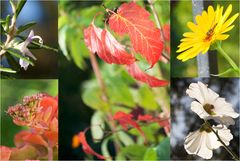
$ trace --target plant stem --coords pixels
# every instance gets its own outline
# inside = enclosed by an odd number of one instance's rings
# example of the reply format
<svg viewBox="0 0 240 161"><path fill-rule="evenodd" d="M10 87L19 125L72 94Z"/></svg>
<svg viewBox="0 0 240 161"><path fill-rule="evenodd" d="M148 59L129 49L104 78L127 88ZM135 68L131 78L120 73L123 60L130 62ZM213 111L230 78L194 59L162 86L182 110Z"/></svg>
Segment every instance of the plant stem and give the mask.
<svg viewBox="0 0 240 161"><path fill-rule="evenodd" d="M208 126L211 130L216 136L216 138L217 136L219 143L220 141L223 146L228 152L232 157L234 160L239 161L239 159L237 155L229 148L227 146L221 139L217 132L213 129L209 122L205 120L206 125L208 125Z"/></svg>
<svg viewBox="0 0 240 161"><path fill-rule="evenodd" d="M229 56L222 48L220 43L217 43L216 48L217 51L227 60L234 70L236 72L239 74L240 72L239 68L235 63Z"/></svg>
<svg viewBox="0 0 240 161"><path fill-rule="evenodd" d="M163 32L161 24L160 19L155 8L153 4L153 1L152 0L148 0L148 2L153 13L154 17L155 20L158 28L160 29L161 33L161 38L165 44L164 32ZM170 61L170 57L164 52L161 54L163 55L166 60L167 58L167 61Z"/></svg>
<svg viewBox="0 0 240 161"><path fill-rule="evenodd" d="M53 161L53 151L52 147L48 147L48 161Z"/></svg>
<svg viewBox="0 0 240 161"><path fill-rule="evenodd" d="M97 80L99 84L102 94L102 98L105 102L109 102L108 100L106 88L105 84L102 78L102 77L98 64L98 62L97 62L95 54L90 53L90 61L94 72ZM112 117L112 112L111 108L109 108L110 112L110 114L107 114L108 119L106 119L107 124L108 123L111 130L112 131L116 131L116 126L114 120L110 117ZM118 139L114 144L116 152L119 152L120 148L118 144ZM115 138L117 138L116 136Z"/></svg>

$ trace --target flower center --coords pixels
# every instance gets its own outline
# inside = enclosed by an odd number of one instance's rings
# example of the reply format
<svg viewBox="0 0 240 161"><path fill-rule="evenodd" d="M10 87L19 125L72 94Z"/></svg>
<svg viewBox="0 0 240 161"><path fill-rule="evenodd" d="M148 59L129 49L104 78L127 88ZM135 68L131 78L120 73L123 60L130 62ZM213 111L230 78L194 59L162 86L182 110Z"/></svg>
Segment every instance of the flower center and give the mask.
<svg viewBox="0 0 240 161"><path fill-rule="evenodd" d="M211 127L210 129L206 123L205 123L201 126L200 131L201 132L206 131L204 132L210 133L211 131Z"/></svg>
<svg viewBox="0 0 240 161"><path fill-rule="evenodd" d="M213 111L214 107L212 104L205 104L203 107L206 112L210 115L214 115L217 114Z"/></svg>
<svg viewBox="0 0 240 161"><path fill-rule="evenodd" d="M214 26L210 28L206 34L206 36L204 40L205 41L211 41L214 34L214 31L217 25L216 23Z"/></svg>

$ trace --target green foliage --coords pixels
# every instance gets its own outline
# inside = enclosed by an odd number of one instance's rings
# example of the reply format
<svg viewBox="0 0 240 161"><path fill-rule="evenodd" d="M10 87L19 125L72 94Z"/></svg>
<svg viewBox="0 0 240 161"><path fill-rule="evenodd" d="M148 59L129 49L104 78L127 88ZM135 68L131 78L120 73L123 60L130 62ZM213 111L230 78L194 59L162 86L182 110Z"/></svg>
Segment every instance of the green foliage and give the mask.
<svg viewBox="0 0 240 161"><path fill-rule="evenodd" d="M96 111L93 115L91 119L91 131L92 137L94 142L98 142L101 141L102 137L103 139L105 126L104 121L104 114L102 112L98 111Z"/></svg>
<svg viewBox="0 0 240 161"><path fill-rule="evenodd" d="M158 159L157 160L157 155L156 148L148 148L145 153L144 156L143 160L145 161L149 161L149 160L153 161L157 161Z"/></svg>
<svg viewBox="0 0 240 161"><path fill-rule="evenodd" d="M157 147L157 153L159 160L170 160L170 138L168 137L169 138L164 138L159 144Z"/></svg>
<svg viewBox="0 0 240 161"><path fill-rule="evenodd" d="M130 145L122 149L120 153L117 155L117 159L115 160L127 160L125 159L134 160L139 160L144 157L144 155L147 150L147 148L145 146L141 145L133 144L135 145Z"/></svg>

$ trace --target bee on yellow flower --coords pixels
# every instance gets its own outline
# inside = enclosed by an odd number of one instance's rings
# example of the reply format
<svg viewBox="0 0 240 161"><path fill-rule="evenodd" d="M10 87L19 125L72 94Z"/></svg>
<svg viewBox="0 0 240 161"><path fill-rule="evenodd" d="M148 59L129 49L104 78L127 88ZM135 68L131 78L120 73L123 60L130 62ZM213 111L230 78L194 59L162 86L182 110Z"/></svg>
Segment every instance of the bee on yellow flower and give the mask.
<svg viewBox="0 0 240 161"><path fill-rule="evenodd" d="M196 18L196 24L192 22L188 22L187 25L191 31L192 32L187 32L183 34L184 38L182 40L181 38L181 43L178 47L177 53L181 53L177 56L177 59L184 61L188 60L195 57L200 53L205 54L209 49L211 45L217 41L219 41L226 40L229 36L229 35L225 33L233 29L234 25L231 24L236 20L236 19L239 15L239 13L234 14L230 19L229 16L232 11L232 5L230 4L227 8L224 14L223 13L223 6L217 6L216 10L214 11L213 7L209 6L207 11L203 11L201 15L197 15Z"/></svg>

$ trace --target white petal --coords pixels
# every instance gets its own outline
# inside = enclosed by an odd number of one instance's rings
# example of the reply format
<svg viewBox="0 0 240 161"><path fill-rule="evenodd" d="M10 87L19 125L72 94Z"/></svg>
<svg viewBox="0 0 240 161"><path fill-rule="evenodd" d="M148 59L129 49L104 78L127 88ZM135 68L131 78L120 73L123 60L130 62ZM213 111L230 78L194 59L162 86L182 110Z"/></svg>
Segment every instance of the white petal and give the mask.
<svg viewBox="0 0 240 161"><path fill-rule="evenodd" d="M25 48L24 51L22 51L24 54L34 59L35 61L36 59L36 57L32 54L28 48Z"/></svg>
<svg viewBox="0 0 240 161"><path fill-rule="evenodd" d="M219 98L213 103L214 107L214 113L215 111L216 115L221 116L229 116L233 118L235 118L239 117L239 114L235 112L232 106L233 105L225 101L225 98L221 98L221 97Z"/></svg>
<svg viewBox="0 0 240 161"><path fill-rule="evenodd" d="M219 129L217 128L222 126L220 125L216 126L213 126L213 129L218 132L218 134L222 141L228 146L230 142L233 138L233 135L232 135L230 130L225 126L221 129Z"/></svg>
<svg viewBox="0 0 240 161"><path fill-rule="evenodd" d="M212 150L207 147L207 143L206 142L208 138L208 134L205 132L200 132L198 129L197 131L191 132L186 138L184 143L184 147L186 150L188 154L194 154L206 159L210 159L212 156Z"/></svg>
<svg viewBox="0 0 240 161"><path fill-rule="evenodd" d="M19 59L19 63L22 68L24 68L24 70L28 70L27 69L29 65L29 63L21 59Z"/></svg>
<svg viewBox="0 0 240 161"><path fill-rule="evenodd" d="M205 111L203 107L199 102L195 101L194 100L191 104L191 110L197 114L198 114L200 118L204 119L208 119L210 115Z"/></svg>
<svg viewBox="0 0 240 161"><path fill-rule="evenodd" d="M200 147L198 152L197 155L205 159L209 159L212 158L213 153L212 150L207 147L208 135L208 133L204 132L201 133L202 137Z"/></svg>
<svg viewBox="0 0 240 161"><path fill-rule="evenodd" d="M207 145L208 148L214 150L212 149L217 149L222 145L218 140L216 136L213 132L209 132L211 133L208 133L208 140L206 141Z"/></svg>
<svg viewBox="0 0 240 161"><path fill-rule="evenodd" d="M215 121L227 126L232 125L236 124L235 123L235 122L231 117L225 116L221 116L223 117L213 117L213 118Z"/></svg>

